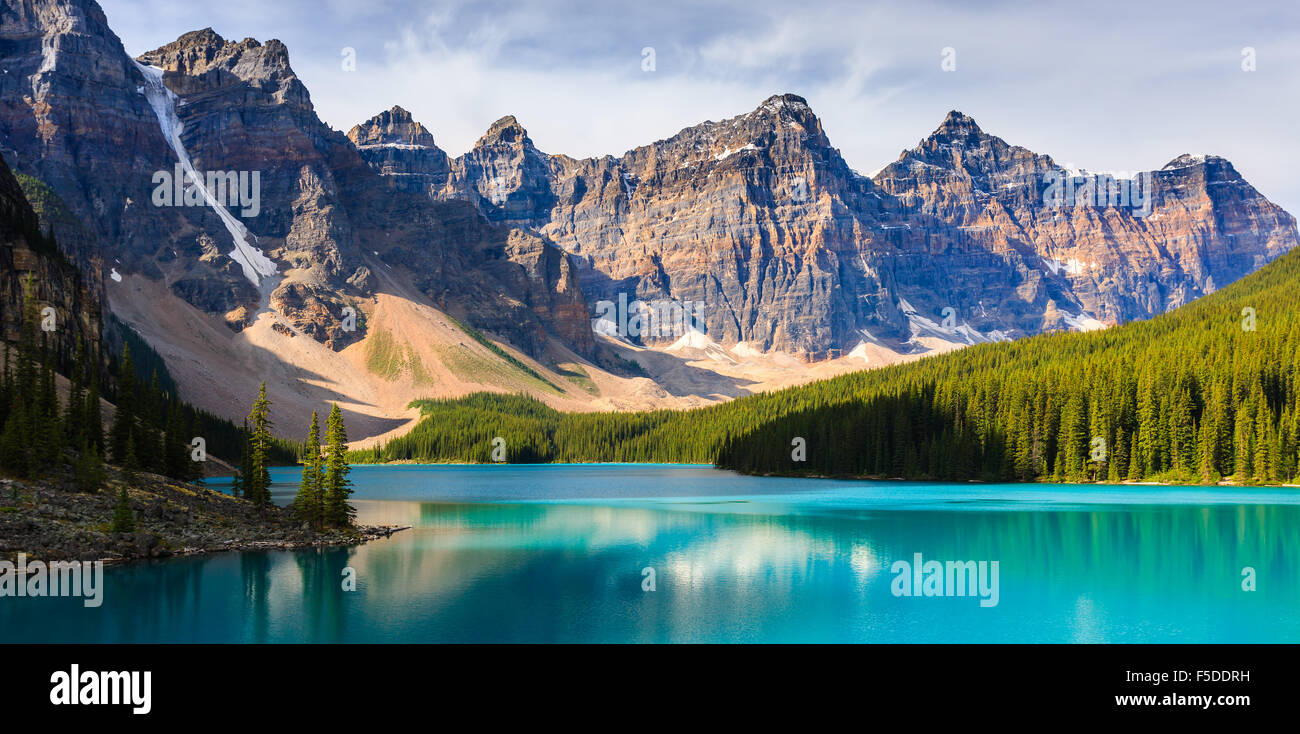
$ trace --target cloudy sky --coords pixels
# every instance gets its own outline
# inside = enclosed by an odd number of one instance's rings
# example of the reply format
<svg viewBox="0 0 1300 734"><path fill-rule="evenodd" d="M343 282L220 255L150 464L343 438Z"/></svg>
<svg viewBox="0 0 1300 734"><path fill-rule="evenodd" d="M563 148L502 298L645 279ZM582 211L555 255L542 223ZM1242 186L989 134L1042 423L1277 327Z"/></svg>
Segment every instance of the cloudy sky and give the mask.
<svg viewBox="0 0 1300 734"><path fill-rule="evenodd" d="M541 151L579 156L614 154L671 135L685 126L745 113L776 92L804 95L851 166L866 174L877 170L934 129L949 109L961 109L992 134L1080 168L1123 171L1157 168L1183 152L1226 156L1263 194L1300 216L1300 9L1294 0L1247 2L1029 2L907 0L883 3L792 0L547 0L227 0L202 4L157 0L99 0L129 53L138 54L169 42L184 32L210 26L227 39L282 39L323 120L342 130L398 103L428 127L441 147L456 156L469 148L494 119L515 114ZM355 70L344 69L345 49L355 49Z"/></svg>

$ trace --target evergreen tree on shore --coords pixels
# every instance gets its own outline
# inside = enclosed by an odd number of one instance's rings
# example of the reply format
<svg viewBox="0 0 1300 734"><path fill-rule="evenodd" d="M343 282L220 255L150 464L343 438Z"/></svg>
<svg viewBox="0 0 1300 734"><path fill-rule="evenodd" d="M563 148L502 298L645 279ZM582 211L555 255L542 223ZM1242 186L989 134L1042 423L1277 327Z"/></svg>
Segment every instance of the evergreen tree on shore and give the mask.
<svg viewBox="0 0 1300 734"><path fill-rule="evenodd" d="M264 380L260 387L258 396L254 402L248 418L249 430L249 450L248 469L244 472L245 496L263 511L270 501L270 478L268 465L272 440L271 429L272 424L269 414L271 403L267 397Z"/></svg>
<svg viewBox="0 0 1300 734"><path fill-rule="evenodd" d="M247 497L248 483L248 473L250 465L249 436L247 419L242 426L239 443L240 455L232 480L232 495L236 497Z"/></svg>
<svg viewBox="0 0 1300 734"><path fill-rule="evenodd" d="M303 467L300 487L294 501L294 510L299 519L310 524L315 529L321 529L325 513L324 496L324 459L321 451L319 426L317 413L313 410L309 431L303 451Z"/></svg>
<svg viewBox="0 0 1300 734"><path fill-rule="evenodd" d="M351 527L356 511L347 501L352 492L351 483L346 477L350 469L347 456L347 436L340 408L335 402L327 419L324 478L325 525L342 528Z"/></svg>

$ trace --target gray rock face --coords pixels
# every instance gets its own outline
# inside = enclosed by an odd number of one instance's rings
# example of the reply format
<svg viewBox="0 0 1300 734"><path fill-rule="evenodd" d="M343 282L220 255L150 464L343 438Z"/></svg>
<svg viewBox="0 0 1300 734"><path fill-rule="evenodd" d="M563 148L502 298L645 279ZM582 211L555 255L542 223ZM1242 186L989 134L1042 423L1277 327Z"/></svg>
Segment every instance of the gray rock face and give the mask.
<svg viewBox="0 0 1300 734"><path fill-rule="evenodd" d="M508 229L491 224L469 203L431 201L428 188L445 168L445 158L425 132L398 109L356 141L363 145L407 142L421 163L402 172L427 174L432 180L412 187L393 185L400 176L377 174L350 138L320 122L282 42L227 41L210 29L192 32L139 58L139 62L162 70L162 82L175 97L183 145L198 172L257 172L261 198L255 216L240 220L255 245L274 262L279 272L260 293L232 258L233 238L211 207L153 206L154 174L173 171L177 159L145 94L147 82L91 0L0 0L0 62L10 73L0 76L0 149L22 170L48 183L90 229L102 258L122 271L164 280L175 294L241 328L267 298L294 329L337 349L364 335L364 328L344 331L342 312L387 282L371 276L380 268L415 282L437 305L539 356L551 337L583 355L594 351L585 302L562 252L538 240L541 251L519 247Z"/></svg>
<svg viewBox="0 0 1300 734"><path fill-rule="evenodd" d="M404 191L437 196L446 186L450 172L450 162L447 155L435 144L432 135L403 108L396 106L366 122L353 127L347 136L368 164L383 175L392 178L395 186Z"/></svg>
<svg viewBox="0 0 1300 734"><path fill-rule="evenodd" d="M854 173L836 150L805 100L792 94L773 96L747 115L698 125L616 157L578 159L539 152L515 118L502 118L463 156L451 160L408 112L396 107L342 135L321 122L280 41L227 41L208 29L187 34L139 60L163 70L162 82L176 95L182 142L198 170L259 172L262 202L257 216L241 221L283 275L261 294L230 257L231 237L210 207L153 206L156 172L173 170L176 160L144 91L146 81L91 0L0 0L0 152L13 168L48 184L72 215L54 223L60 241L83 268L109 267L165 281L173 293L241 328L266 298L300 332L338 349L365 333L342 331L342 309L385 286L388 270L416 285L438 305L538 356L552 337L587 356L596 350L588 321L598 300L634 299L703 302L702 320L711 338L815 358L840 355L866 340L909 351L925 335L970 342L1149 317L1221 287L1296 245L1295 219L1259 195L1226 160L1210 156L1181 156L1150 176L1149 212L1126 206L1045 202L1065 172L1047 156L1010 145L955 111L929 136L871 179Z"/></svg>
<svg viewBox="0 0 1300 734"><path fill-rule="evenodd" d="M955 111L928 137L870 180L849 169L804 99L789 94L771 97L751 113L720 122L707 122L620 156L579 160L538 152L514 117L497 122L469 153L451 162L451 177L439 197L472 201L489 218L533 231L578 257L582 287L589 303L626 293L631 298L704 302L708 335L725 345L741 341L814 359L839 355L866 340L909 351L921 335L971 343L1153 316L1234 280L1296 245L1295 219L1262 197L1222 158L1184 156L1149 176L1150 212L1129 206L1049 203L1050 188L1067 173L1050 159L987 134L970 118Z"/></svg>
<svg viewBox="0 0 1300 734"><path fill-rule="evenodd" d="M101 322L101 310L98 283L86 277L57 251L57 244L45 241L41 225L18 181L0 155L0 338L10 342L18 341L23 322L25 306L31 305L38 319L43 317L43 309L50 307L55 310L55 331L42 333L57 360L67 362L80 344L93 351L98 347Z"/></svg>
<svg viewBox="0 0 1300 734"><path fill-rule="evenodd" d="M509 225L536 228L541 213L548 212L556 202L551 183L553 176L549 157L537 151L524 129L512 115L495 121L469 152L452 162L452 172L447 185L441 193L441 198L470 200L492 221Z"/></svg>
<svg viewBox="0 0 1300 734"><path fill-rule="evenodd" d="M69 208L74 218L96 235L82 238L56 225L56 232L66 248L78 242L74 257L85 266L96 255L128 272L138 270L170 245L172 232L188 228L183 210L159 209L149 205L152 172L170 168L168 147L160 135L157 120L145 97L136 91L142 80L98 6L89 0L46 1L42 0L5 0L0 5L0 106L0 151L15 171L31 175L52 187Z"/></svg>
<svg viewBox="0 0 1300 734"><path fill-rule="evenodd" d="M953 112L932 135L875 176L875 182L911 211L933 219L932 228L944 228L987 252L1006 253L1020 275L1020 302L1034 306L1019 318L1002 318L1010 326L1026 333L1063 327L1077 308L1108 324L1156 315L1238 279L1297 244L1295 219L1253 189L1226 160L1211 156L1181 156L1159 171L1128 174L1136 183L1148 182L1150 206L1103 204L1099 195L1089 204L1085 187L1072 204L1045 206L1051 184L1071 178L1080 185L1095 180L1095 174L1068 175L1047 156L1035 154L982 132L969 117ZM1006 293L992 304L1008 311ZM1128 181L1120 180L1109 190L1112 194ZM993 298L980 303L987 310Z"/></svg>

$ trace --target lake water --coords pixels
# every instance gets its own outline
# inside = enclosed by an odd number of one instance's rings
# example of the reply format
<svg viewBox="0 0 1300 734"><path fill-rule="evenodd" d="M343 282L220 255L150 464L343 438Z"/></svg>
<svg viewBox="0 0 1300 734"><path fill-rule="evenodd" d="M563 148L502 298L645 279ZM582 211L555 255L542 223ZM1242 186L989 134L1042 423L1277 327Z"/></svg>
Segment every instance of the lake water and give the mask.
<svg viewBox="0 0 1300 734"><path fill-rule="evenodd" d="M115 642L1300 642L1300 491L1288 489L943 484L755 478L698 466L630 465L362 466L353 471L360 522L411 525L412 529L360 547L319 551L227 553L106 568L103 606L93 610L70 598L0 598L0 642ZM907 572L893 572L894 561L913 562L918 552L924 561L998 561L996 605L982 606L979 596L931 596L894 594ZM273 470L277 502L291 500L300 470ZM355 577L355 591L342 590L345 568Z"/></svg>

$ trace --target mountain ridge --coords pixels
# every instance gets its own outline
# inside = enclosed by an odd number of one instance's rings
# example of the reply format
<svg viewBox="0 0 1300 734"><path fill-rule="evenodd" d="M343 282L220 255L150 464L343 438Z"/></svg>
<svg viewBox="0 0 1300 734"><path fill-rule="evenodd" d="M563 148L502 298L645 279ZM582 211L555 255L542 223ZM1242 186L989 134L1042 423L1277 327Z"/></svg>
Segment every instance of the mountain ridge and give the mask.
<svg viewBox="0 0 1300 734"><path fill-rule="evenodd" d="M588 302L628 298L703 301L718 309L708 321L708 332L722 343L795 353L811 360L837 356L862 343L886 343L899 354L915 350L916 325L900 305L908 301L931 322L944 319L993 339L1146 318L1218 288L1296 245L1295 219L1255 191L1226 160L1215 156L1178 156L1161 169L1090 183L1149 198L1152 213L1112 206L1049 206L1052 181L1084 184L1097 178L985 132L971 117L953 109L930 134L870 178L855 173L833 147L804 97L779 93L745 114L684 128L668 138L615 155L580 159L538 151L513 115L494 123L489 131L512 130L508 142L486 133L468 153L450 160L447 184L428 188L432 198L471 200L488 218L538 233L576 257ZM700 280L702 263L716 282Z"/></svg>
<svg viewBox="0 0 1300 734"><path fill-rule="evenodd" d="M683 128L672 136L613 156L581 159L539 151L517 117L503 116L464 155L449 157L426 127L397 105L343 133L321 122L280 41L227 40L210 29L195 30L132 60L93 0L2 0L6 14L0 32L0 106L0 154L64 201L70 215L54 222L59 241L105 289L108 310L125 317L176 369L179 385L204 407L234 417L251 372L269 373L293 424L322 400L345 399L365 436L386 432L409 418L408 401L478 389L519 390L574 410L697 405L981 342L1145 318L1217 289L1295 246L1294 220L1255 192L1223 158L1180 156L1155 175L1153 212L1144 220L1125 211L1043 207L1046 174L1062 172L1049 158L1003 142L954 109L931 135L872 178L855 173L832 143L806 99L792 93L771 95L747 113ZM180 150L199 172L258 173L261 198L255 217L208 205L158 205L155 176L175 171ZM701 304L701 337L592 333L603 303ZM268 262L252 280L237 255L240 227Z"/></svg>

